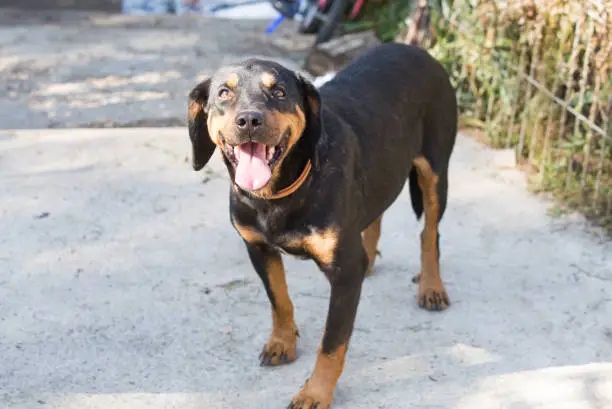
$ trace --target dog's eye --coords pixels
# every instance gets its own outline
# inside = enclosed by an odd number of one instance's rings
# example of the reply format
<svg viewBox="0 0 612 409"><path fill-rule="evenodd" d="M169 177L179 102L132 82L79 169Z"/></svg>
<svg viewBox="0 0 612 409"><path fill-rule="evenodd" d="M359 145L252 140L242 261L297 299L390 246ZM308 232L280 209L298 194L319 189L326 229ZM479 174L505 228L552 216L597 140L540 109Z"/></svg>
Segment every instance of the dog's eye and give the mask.
<svg viewBox="0 0 612 409"><path fill-rule="evenodd" d="M221 88L218 93L218 96L222 99L227 99L229 98L231 94L229 89L225 88Z"/></svg>
<svg viewBox="0 0 612 409"><path fill-rule="evenodd" d="M284 89L282 87L276 86L271 90L272 95L277 98L281 98L285 97L286 94Z"/></svg>

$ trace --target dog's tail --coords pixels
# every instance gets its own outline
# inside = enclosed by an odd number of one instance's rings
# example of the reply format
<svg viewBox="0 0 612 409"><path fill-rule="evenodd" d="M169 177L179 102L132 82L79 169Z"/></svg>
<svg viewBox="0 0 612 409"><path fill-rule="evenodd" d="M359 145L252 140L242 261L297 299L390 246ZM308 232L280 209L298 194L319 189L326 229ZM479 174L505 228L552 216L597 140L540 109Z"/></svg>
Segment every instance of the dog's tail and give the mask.
<svg viewBox="0 0 612 409"><path fill-rule="evenodd" d="M418 221L420 219L423 213L423 194L418 184L418 178L417 171L416 167L413 167L410 172L409 177L409 181L410 195L412 207L415 213Z"/></svg>

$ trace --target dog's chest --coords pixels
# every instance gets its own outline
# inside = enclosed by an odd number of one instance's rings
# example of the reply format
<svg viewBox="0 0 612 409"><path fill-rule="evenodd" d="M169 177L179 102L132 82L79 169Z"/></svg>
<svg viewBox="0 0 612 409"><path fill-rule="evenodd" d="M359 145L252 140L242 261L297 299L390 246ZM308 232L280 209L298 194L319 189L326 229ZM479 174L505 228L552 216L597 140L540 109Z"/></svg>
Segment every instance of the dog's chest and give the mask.
<svg viewBox="0 0 612 409"><path fill-rule="evenodd" d="M267 243L280 252L298 257L304 259L313 259L322 264L331 264L333 261L338 238L337 230L308 227L306 231L294 232L289 231L275 234L264 237Z"/></svg>
<svg viewBox="0 0 612 409"><path fill-rule="evenodd" d="M282 253L292 255L304 259L314 259L319 263L325 265L333 262L336 247L338 240L338 233L336 229L330 228L325 228L305 227L298 230L286 228L281 230L273 229L272 226L245 226L235 223L236 228L243 239L252 244L264 244L269 246Z"/></svg>
<svg viewBox="0 0 612 409"><path fill-rule="evenodd" d="M303 259L309 259L313 256L308 252L307 248L304 244L304 238L307 236L301 232L289 231L282 231L284 232L262 233L266 243L281 253L291 255Z"/></svg>
<svg viewBox="0 0 612 409"><path fill-rule="evenodd" d="M285 244L283 245L277 245L273 247L281 253L290 255L305 260L313 258L306 250L306 249L300 246L294 246Z"/></svg>

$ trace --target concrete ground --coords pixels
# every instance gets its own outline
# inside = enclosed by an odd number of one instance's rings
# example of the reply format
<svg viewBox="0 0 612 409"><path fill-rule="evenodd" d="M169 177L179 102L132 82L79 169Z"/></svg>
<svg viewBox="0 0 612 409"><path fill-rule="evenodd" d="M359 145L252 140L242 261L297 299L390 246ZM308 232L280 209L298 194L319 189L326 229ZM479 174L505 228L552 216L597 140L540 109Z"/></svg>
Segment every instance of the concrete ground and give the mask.
<svg viewBox="0 0 612 409"><path fill-rule="evenodd" d="M202 77L226 63L254 56L277 60L294 69L299 69L306 50L312 43L312 38L296 36L291 22L283 23L273 35L267 36L264 30L271 20L218 19L191 15L177 16L126 16L100 13L68 12L32 12L0 8L0 129L141 126L175 126L184 124L186 114L185 103L188 92Z"/></svg>
<svg viewBox="0 0 612 409"><path fill-rule="evenodd" d="M228 219L228 183L219 156L200 174L191 171L186 129L152 129L7 131L0 134L0 407L9 409L284 408L312 369L325 320L329 285L313 263L286 258L289 284L301 333L296 362L282 368L261 368L257 358L271 325L268 300ZM602 240L576 216L553 218L546 214L551 204L526 192L522 173L500 167L495 154L467 137L460 137L452 160L450 204L442 225L442 271L453 305L443 313L422 312L416 305L416 287L409 279L419 268L419 226L411 211L406 190L385 215L376 275L366 280L347 363L336 393L334 408L555 409L602 409L612 407L612 243Z"/></svg>
<svg viewBox="0 0 612 409"><path fill-rule="evenodd" d="M288 279L301 332L296 363L280 368L259 368L257 357L271 326L268 300L227 217L228 183L219 159L198 175L188 165L189 146L185 128L89 129L43 129L76 127L177 125L184 123L186 94L198 78L226 61L260 54L295 65L301 55L274 44L296 44L282 32L268 40L262 32L267 22L213 20L197 18L138 18L82 14L0 14L0 129L41 129L0 132L0 409L185 409L284 408L311 371L325 321L329 287L313 263L287 259ZM376 275L366 281L347 364L335 395L335 409L406 408L474 409L602 409L612 407L612 246L575 215L548 216L552 204L527 192L522 173L506 167L501 155L460 136L452 161L450 204L442 225L442 272L453 304L449 310L435 315L416 307L416 287L409 279L419 268L419 226L411 212L406 191L385 215Z"/></svg>

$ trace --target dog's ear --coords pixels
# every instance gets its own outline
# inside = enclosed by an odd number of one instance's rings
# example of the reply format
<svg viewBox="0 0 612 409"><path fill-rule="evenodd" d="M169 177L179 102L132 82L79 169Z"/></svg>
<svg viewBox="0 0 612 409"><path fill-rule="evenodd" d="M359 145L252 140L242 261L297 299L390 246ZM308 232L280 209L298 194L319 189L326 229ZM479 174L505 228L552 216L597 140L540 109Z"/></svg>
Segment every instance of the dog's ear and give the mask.
<svg viewBox="0 0 612 409"><path fill-rule="evenodd" d="M302 137L305 137L309 139L312 152L312 163L315 169L319 168L318 148L317 148L322 135L323 127L321 112L321 98L317 89L312 83L302 76L298 76L300 81L304 98L305 117L306 121L305 129Z"/></svg>
<svg viewBox="0 0 612 409"><path fill-rule="evenodd" d="M207 126L207 120L208 116L207 109L207 104L209 96L210 78L196 86L189 94L188 115L188 131L192 146L192 166L197 172L205 166L214 152L216 146L211 139L209 133Z"/></svg>

